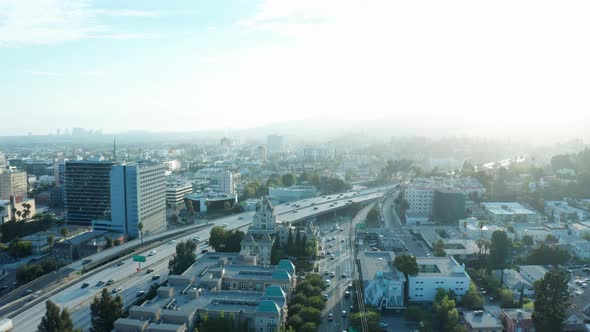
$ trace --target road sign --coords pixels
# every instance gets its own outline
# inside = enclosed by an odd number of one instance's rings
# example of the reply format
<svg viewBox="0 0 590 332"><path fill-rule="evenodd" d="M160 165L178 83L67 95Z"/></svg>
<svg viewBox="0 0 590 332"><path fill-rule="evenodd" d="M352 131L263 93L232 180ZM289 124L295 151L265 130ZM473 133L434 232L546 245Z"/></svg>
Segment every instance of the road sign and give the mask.
<svg viewBox="0 0 590 332"><path fill-rule="evenodd" d="M140 262L146 262L146 258L145 256L137 255L133 257L133 261Z"/></svg>

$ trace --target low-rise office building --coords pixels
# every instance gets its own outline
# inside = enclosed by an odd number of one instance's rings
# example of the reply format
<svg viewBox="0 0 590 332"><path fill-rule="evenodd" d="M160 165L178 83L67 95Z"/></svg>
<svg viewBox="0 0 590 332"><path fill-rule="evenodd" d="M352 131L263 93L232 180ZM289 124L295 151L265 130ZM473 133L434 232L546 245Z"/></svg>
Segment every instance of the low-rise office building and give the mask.
<svg viewBox="0 0 590 332"><path fill-rule="evenodd" d="M417 257L417 262L419 269L419 273L414 276L409 276L408 289L409 287L409 300L415 302L432 302L439 287L447 290L453 290L459 298L465 294L469 288L471 280L466 271L464 263L460 265L453 257Z"/></svg>

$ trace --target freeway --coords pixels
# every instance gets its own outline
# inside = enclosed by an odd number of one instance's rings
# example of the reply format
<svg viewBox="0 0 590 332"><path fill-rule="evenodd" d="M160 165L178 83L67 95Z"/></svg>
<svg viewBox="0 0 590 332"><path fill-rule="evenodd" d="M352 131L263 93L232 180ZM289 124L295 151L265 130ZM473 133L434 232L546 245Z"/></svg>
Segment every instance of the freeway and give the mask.
<svg viewBox="0 0 590 332"><path fill-rule="evenodd" d="M86 330L90 327L90 303L94 297L99 294L103 287L95 286L98 281L106 282L110 279L114 280L113 284L107 287L110 292L114 288L122 288L119 292L126 305L134 300L138 291L142 290L147 291L152 283L152 275L159 274L166 279L168 261L175 251L175 244L164 241L153 249L158 253L148 257L149 250L138 251L137 254L148 256L139 273L136 269L138 265L129 259L120 260L95 273L91 273L69 283L67 288L56 294L47 298L63 308L68 308L74 322L74 327ZM275 207L279 220L295 222L344 207L350 201L359 203L373 200L381 197L392 187L381 187L358 192L351 192L335 195L311 198L291 203L280 204ZM199 236L203 242L208 239L211 228L215 225L224 225L229 229L241 228L249 225L253 216L252 211L213 220L211 225L188 235L177 238L175 241L187 240L194 236ZM43 301L34 304L21 313L12 318L16 329L20 331L34 331L45 312L45 305ZM338 267L338 273L346 272L350 273L351 267ZM156 271L148 274L146 270L151 267ZM82 289L82 283L90 283L88 287ZM204 248L201 244L198 248L198 253ZM118 267L119 262L125 262ZM345 257L343 254L339 261ZM146 242L148 237L143 237ZM346 252L343 247L342 253ZM95 255L90 258L95 259Z"/></svg>

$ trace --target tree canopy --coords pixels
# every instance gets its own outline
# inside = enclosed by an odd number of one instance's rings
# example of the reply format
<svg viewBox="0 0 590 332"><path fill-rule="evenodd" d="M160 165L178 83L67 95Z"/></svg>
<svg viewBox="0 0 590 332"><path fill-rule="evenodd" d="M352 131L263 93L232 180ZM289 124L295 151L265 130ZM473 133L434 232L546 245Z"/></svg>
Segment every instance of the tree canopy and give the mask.
<svg viewBox="0 0 590 332"><path fill-rule="evenodd" d="M566 272L562 270L554 270L546 273L544 277L536 282L534 286L536 299L534 306L534 311L532 316L536 331L543 332L562 331L567 309L569 305L568 280L568 276Z"/></svg>
<svg viewBox="0 0 590 332"><path fill-rule="evenodd" d="M566 262L570 259L570 255L567 251L560 248L559 247L549 246L545 244L541 244L541 245L535 248L531 251L529 255L526 259L526 262L531 265L554 265L554 266L562 264Z"/></svg>
<svg viewBox="0 0 590 332"><path fill-rule="evenodd" d="M180 275L193 264L196 260L195 249L196 251L196 244L191 241L183 241L178 243L176 247L176 252L169 262L169 270L171 275Z"/></svg>
<svg viewBox="0 0 590 332"><path fill-rule="evenodd" d="M395 257L394 261L394 265L398 270L406 275L406 276L411 275L413 276L418 274L419 270L415 256L409 255L400 255Z"/></svg>
<svg viewBox="0 0 590 332"><path fill-rule="evenodd" d="M241 248L241 242L245 235L245 233L239 230L226 230L220 226L216 226L211 229L209 242L211 246L215 251L220 252L239 252Z"/></svg>
<svg viewBox="0 0 590 332"><path fill-rule="evenodd" d="M46 303L46 312L44 318L43 316L40 323L38 326L38 332L73 332L73 323L67 308L65 308L62 310L54 303L49 300Z"/></svg>
<svg viewBox="0 0 590 332"><path fill-rule="evenodd" d="M491 241L491 246L490 250L489 259L491 267L496 268L500 268L504 266L506 261L509 257L512 246L512 242L510 238L508 238L506 232L502 231L493 231Z"/></svg>
<svg viewBox="0 0 590 332"><path fill-rule="evenodd" d="M109 332L113 330L115 321L122 316L123 310L122 298L118 295L114 298L111 297L106 288L103 289L99 297L94 297L93 301L91 304L91 319L92 325L90 329L91 332Z"/></svg>

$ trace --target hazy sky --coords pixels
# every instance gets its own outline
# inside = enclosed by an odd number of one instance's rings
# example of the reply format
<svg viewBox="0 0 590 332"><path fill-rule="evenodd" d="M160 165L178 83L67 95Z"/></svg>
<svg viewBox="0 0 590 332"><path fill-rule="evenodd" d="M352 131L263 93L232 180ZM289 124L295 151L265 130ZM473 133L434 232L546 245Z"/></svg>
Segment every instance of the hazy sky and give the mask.
<svg viewBox="0 0 590 332"><path fill-rule="evenodd" d="M421 130L448 128L487 135L511 133L545 133L552 135L577 135L590 127L590 1L568 1L461 1L233 0L0 0L0 135L32 133L41 134L67 127L101 128L106 132L140 129L160 131L243 128L284 121L320 117L324 119L378 119L391 116L424 121Z"/></svg>

